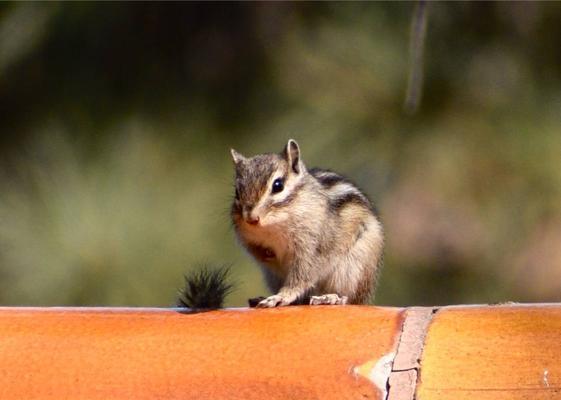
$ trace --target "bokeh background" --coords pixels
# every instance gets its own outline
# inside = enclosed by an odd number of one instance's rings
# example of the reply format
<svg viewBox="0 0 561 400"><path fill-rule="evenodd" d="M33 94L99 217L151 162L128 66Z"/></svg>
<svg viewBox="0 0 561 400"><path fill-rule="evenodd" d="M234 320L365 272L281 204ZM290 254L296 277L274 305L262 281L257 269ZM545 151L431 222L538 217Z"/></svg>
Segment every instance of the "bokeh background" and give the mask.
<svg viewBox="0 0 561 400"><path fill-rule="evenodd" d="M232 264L238 288L226 304L241 307L247 298L266 293L259 270L236 243L228 215L232 192L230 146L247 155L280 150L290 136L299 141L306 164L334 169L354 179L378 205L387 231L386 263L375 303L389 305L561 300L561 3L434 3L429 6L425 51L423 98L415 115L403 112L409 65L410 27L416 3L0 3L0 305L41 305L172 306L185 273L203 263Z"/></svg>

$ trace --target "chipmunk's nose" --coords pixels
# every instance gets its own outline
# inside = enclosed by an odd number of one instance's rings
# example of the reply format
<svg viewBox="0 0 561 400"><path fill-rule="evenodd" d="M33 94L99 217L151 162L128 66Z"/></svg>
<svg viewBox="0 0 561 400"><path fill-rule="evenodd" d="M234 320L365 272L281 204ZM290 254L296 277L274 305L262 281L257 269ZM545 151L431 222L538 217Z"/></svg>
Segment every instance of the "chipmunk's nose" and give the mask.
<svg viewBox="0 0 561 400"><path fill-rule="evenodd" d="M252 212L253 210L253 206L245 206L243 212L243 217L246 222L251 225L256 225L258 224L260 219L258 215L256 215Z"/></svg>
<svg viewBox="0 0 561 400"><path fill-rule="evenodd" d="M259 216L253 216L251 214L249 215L248 216L246 221L250 224L253 225L257 225L259 222Z"/></svg>

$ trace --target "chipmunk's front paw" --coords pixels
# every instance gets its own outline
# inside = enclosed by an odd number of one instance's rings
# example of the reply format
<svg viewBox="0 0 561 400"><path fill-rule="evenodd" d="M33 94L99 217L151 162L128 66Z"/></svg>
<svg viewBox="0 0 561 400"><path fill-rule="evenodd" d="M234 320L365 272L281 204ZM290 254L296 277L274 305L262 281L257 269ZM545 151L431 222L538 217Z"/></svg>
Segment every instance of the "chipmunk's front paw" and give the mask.
<svg viewBox="0 0 561 400"><path fill-rule="evenodd" d="M327 294L319 296L311 296L309 305L342 305L347 304L348 298L347 296L341 296L341 297L336 294Z"/></svg>
<svg viewBox="0 0 561 400"><path fill-rule="evenodd" d="M270 308L278 306L285 306L290 304L290 299L280 295L273 295L268 297L261 301L257 304L257 308Z"/></svg>

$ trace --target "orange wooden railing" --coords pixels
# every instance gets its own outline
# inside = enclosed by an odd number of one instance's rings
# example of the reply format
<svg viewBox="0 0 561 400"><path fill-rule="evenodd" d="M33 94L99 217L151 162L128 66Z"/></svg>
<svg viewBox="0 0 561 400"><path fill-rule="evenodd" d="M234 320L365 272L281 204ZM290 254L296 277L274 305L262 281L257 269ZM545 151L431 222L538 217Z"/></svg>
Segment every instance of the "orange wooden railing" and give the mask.
<svg viewBox="0 0 561 400"><path fill-rule="evenodd" d="M561 398L561 305L502 305L429 308L389 308L362 306L287 307L274 309L232 309L194 313L165 309L66 308L0 308L0 400L93 399L361 399L546 399Z"/></svg>

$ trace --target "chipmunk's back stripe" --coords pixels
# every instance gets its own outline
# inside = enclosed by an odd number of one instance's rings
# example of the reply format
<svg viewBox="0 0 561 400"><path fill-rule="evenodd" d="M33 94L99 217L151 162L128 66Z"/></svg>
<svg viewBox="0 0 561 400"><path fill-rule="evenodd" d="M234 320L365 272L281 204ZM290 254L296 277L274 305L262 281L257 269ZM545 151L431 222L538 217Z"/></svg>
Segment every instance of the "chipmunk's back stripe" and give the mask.
<svg viewBox="0 0 561 400"><path fill-rule="evenodd" d="M347 205L351 204L355 204L363 206L367 208L371 209L371 205L367 198L363 194L359 192L355 189L354 191L345 192L329 201L329 207L331 211L337 212Z"/></svg>
<svg viewBox="0 0 561 400"><path fill-rule="evenodd" d="M323 170L316 168L312 168L309 172L324 188L328 189L341 182L349 182L345 178L331 171L327 170Z"/></svg>
<svg viewBox="0 0 561 400"><path fill-rule="evenodd" d="M322 186L325 190L326 188L332 197L329 204L330 210L338 212L343 207L347 204L352 203L364 206L372 211L374 215L378 216L378 212L372 203L368 198L353 182L342 176L330 170L324 170L317 168L313 168L308 171Z"/></svg>

